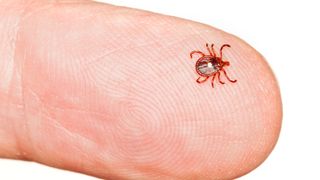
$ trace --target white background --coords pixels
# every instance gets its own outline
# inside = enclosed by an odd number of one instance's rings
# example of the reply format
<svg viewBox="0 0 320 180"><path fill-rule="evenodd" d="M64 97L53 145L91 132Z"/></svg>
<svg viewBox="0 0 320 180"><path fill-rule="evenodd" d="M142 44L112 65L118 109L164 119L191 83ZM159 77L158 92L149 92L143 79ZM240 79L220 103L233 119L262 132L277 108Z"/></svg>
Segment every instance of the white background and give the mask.
<svg viewBox="0 0 320 180"><path fill-rule="evenodd" d="M279 141L275 149L268 159L259 167L249 174L241 178L241 180L300 179L320 179L320 132L320 55L320 4L315 0L267 0L263 1L249 0L218 0L194 0L190 1L168 0L105 0L104 2L143 9L193 20L209 24L241 37L264 55L273 69L278 79L282 93L284 113L283 126ZM4 160L0 160L0 179L81 179L86 180L95 178L64 171L57 170L36 164Z"/></svg>

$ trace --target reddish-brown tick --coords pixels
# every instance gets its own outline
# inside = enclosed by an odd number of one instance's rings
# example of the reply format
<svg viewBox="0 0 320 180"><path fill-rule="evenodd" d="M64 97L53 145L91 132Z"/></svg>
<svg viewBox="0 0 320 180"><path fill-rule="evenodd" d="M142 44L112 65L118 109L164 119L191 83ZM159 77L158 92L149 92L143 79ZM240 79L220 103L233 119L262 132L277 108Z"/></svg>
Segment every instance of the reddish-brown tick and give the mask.
<svg viewBox="0 0 320 180"><path fill-rule="evenodd" d="M190 57L192 58L194 54L200 54L201 56L196 62L196 63L195 67L196 71L200 76L196 81L198 83L202 83L209 79L212 76L211 84L213 88L214 86L214 80L217 75L218 79L221 84L226 84L220 78L220 72L223 72L228 80L233 83L234 83L238 80L233 80L229 78L224 68L225 67L230 65L229 61L224 61L223 58L223 54L222 52L224 47L232 47L228 44L225 44L221 46L220 50L220 54L218 58L215 51L213 47L214 45L215 44L211 44L211 50L207 42L206 47L209 53L209 55L207 55L200 51L193 51L190 53Z"/></svg>

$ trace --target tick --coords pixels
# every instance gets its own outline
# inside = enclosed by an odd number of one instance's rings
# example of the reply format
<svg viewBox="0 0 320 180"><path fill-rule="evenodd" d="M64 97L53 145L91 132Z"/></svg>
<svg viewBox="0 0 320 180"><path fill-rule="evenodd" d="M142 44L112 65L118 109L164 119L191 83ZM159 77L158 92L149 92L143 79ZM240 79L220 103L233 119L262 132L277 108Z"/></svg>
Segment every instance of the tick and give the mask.
<svg viewBox="0 0 320 180"><path fill-rule="evenodd" d="M199 54L201 57L197 60L195 65L195 69L197 73L200 77L195 81L198 83L202 83L206 81L211 77L212 77L211 84L213 89L214 85L214 81L216 76L217 76L219 81L222 85L226 83L221 80L220 75L221 73L225 73L224 74L227 79L228 80L233 83L237 82L237 80L234 80L230 79L226 72L224 68L227 66L230 66L230 62L226 61L223 60L223 49L226 47L232 47L228 44L225 44L221 46L219 56L218 57L214 49L214 44L211 44L210 49L208 43L206 43L206 47L209 53L208 55L207 55L201 51L192 51L190 54L190 58L192 59L194 54Z"/></svg>

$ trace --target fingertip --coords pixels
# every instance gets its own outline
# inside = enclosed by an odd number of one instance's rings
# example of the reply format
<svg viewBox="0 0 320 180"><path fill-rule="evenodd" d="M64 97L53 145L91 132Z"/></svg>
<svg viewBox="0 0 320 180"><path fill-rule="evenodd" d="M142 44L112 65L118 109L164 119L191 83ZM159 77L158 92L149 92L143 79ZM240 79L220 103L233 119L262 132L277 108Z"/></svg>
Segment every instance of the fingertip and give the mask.
<svg viewBox="0 0 320 180"><path fill-rule="evenodd" d="M52 163L56 158L65 159L59 166L106 178L116 174L125 177L138 174L142 177L153 177L152 173L165 177L168 173L174 177L212 179L231 179L247 173L256 167L268 156L275 144L279 133L281 104L279 106L280 96L275 79L270 69L258 52L236 37L216 29L176 18L145 13L149 16L135 16L126 10L121 16L126 17L127 23L119 25L118 14L96 13L96 9L90 11L87 6L71 11L52 11L53 16L38 16L29 20L27 32L20 39L26 38L20 47L21 53L26 43L33 44L28 55L21 54L21 57L30 59L24 63L30 68L25 69L29 82L23 82L26 87L31 86L32 92L25 92L33 101L26 102L26 107L32 107L34 112L41 108L45 114L29 112L29 116L39 120L29 124L38 146L42 148L39 152L45 163ZM195 61L189 61L187 54L196 49L205 50L205 42L214 42L217 49L224 44L231 48L225 53L226 59L230 60L230 64L227 68L237 84L227 83L215 86L209 82L194 81L197 75L194 69ZM89 19L81 18L74 20L71 16L78 17L84 8L97 17L94 28L87 26L88 21L92 22L91 15ZM56 156L48 158L47 154L57 154L55 146L72 143L72 147L67 147ZM87 162L82 162L85 168L81 167L73 168L79 157L89 157ZM54 17L57 12L68 28L52 18L47 19L41 17ZM39 23L37 31L42 35L32 39L34 23ZM82 138L90 141L90 148L83 145ZM70 39L66 42L62 35L70 33ZM40 138L40 132L50 134L47 138ZM55 58L47 51L56 52L59 58ZM107 175L102 167L108 167L111 173ZM130 49L123 51L124 44L129 45ZM55 44L68 44L64 49ZM111 169L115 164L123 170ZM144 174L145 168L153 172ZM187 23L195 28L185 28ZM44 49L43 42L49 42ZM39 77L39 72L47 75ZM56 87L64 87L58 91ZM96 59L100 61L87 62ZM49 24L44 28L42 24ZM75 152L71 158L70 153ZM113 159L110 163L108 157ZM192 60L192 54L188 54ZM39 69L36 73L33 69ZM100 166L96 167L97 161ZM51 41L53 36L55 41Z"/></svg>

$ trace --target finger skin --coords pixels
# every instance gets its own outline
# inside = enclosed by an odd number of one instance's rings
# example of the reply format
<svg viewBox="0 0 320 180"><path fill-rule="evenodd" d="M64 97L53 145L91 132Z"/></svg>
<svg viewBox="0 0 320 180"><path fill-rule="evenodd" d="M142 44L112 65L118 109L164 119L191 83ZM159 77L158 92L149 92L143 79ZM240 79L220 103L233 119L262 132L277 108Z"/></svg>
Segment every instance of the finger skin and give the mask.
<svg viewBox="0 0 320 180"><path fill-rule="evenodd" d="M7 139L7 143L1 143L0 152L3 157L23 158L60 168L76 171L107 179L232 179L247 173L263 162L272 150L278 138L282 119L281 100L278 85L270 68L261 55L246 43L238 38L209 26L189 21L148 12L115 6L83 2L85 3L40 3L41 8L27 7L16 26L14 40L11 74L6 87L2 87L0 97L4 100L1 104L0 124L10 124L0 130L0 140ZM190 59L189 53L194 50L206 52L205 43L215 43L216 51L222 44L230 44L231 48L224 49L224 58L231 63L226 69L231 79L238 79L237 83L216 84L213 90L209 82L200 84L194 82L198 77L193 68L197 58ZM0 72L4 73L3 62Z"/></svg>

